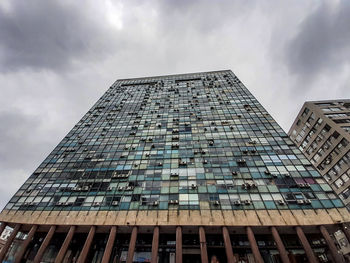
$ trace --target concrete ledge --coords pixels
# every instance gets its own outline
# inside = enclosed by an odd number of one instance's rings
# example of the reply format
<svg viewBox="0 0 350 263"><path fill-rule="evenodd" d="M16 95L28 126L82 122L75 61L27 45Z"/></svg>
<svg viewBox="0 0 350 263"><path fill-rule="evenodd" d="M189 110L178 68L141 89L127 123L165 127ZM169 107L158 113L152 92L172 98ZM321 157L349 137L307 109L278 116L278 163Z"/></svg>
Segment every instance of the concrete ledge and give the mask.
<svg viewBox="0 0 350 263"><path fill-rule="evenodd" d="M0 222L28 224L55 225L150 225L169 226L173 225L194 226L204 225L221 226L281 226L334 224L350 222L350 214L345 208L335 209L303 210L187 210L131 211L49 211L13 211L5 210L0 213Z"/></svg>

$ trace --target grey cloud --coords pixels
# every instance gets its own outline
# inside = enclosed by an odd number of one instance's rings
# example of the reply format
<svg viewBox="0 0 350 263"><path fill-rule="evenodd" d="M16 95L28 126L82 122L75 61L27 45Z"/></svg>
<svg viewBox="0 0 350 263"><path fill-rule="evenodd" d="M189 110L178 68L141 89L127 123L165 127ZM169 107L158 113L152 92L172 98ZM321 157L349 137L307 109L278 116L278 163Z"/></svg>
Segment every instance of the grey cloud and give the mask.
<svg viewBox="0 0 350 263"><path fill-rule="evenodd" d="M43 0L25 1L15 0L10 2L10 7L8 11L0 7L0 71L9 72L28 68L32 69L61 70L68 68L73 65L75 61L85 58L96 60L108 54L111 35L104 23L103 17L90 17L88 6L77 1L75 5L66 1L47 1Z"/></svg>
<svg viewBox="0 0 350 263"><path fill-rule="evenodd" d="M286 61L289 71L304 80L309 81L313 81L320 74L334 71L338 71L350 63L350 29L350 1L328 2L320 2L320 3L311 15L307 16L305 20L300 25L297 33L288 44L286 50Z"/></svg>
<svg viewBox="0 0 350 263"><path fill-rule="evenodd" d="M165 32L168 32L171 27L170 34L175 29L180 34L188 32L197 35L199 34L203 37L210 37L210 35L215 35L225 28L229 28L233 26L235 21L240 18L245 16L248 12L252 13L257 5L257 1L247 1L243 5L241 1L235 1L223 0L218 4L213 4L213 2L209 0L199 1L193 0L185 1L187 0L174 1L169 0L165 1L159 1L159 13L162 21L161 26ZM235 37L232 35L227 35L227 37Z"/></svg>
<svg viewBox="0 0 350 263"><path fill-rule="evenodd" d="M15 189L18 188L36 167L49 152L54 145L52 139L47 130L43 129L43 120L38 116L34 116L26 114L18 110L12 108L11 110L0 112L0 167L1 175L0 179L3 183L0 184L0 207L4 206Z"/></svg>
<svg viewBox="0 0 350 263"><path fill-rule="evenodd" d="M48 134L43 136L42 132L43 126L43 120L38 116L32 116L19 111L15 109L11 109L11 111L4 111L0 112L0 145L1 143L0 152L0 167L5 168L13 168L20 167L24 169L33 166L32 158L38 157L42 157L43 152L47 152L46 145L50 141L50 137Z"/></svg>

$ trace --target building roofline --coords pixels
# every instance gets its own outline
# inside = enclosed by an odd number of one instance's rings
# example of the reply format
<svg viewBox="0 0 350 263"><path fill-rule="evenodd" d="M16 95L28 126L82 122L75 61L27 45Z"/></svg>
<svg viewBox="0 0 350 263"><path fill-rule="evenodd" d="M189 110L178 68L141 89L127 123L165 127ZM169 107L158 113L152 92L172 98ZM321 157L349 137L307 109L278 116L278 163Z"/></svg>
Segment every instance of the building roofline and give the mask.
<svg viewBox="0 0 350 263"><path fill-rule="evenodd" d="M117 81L135 80L143 79L160 78L168 77L173 76L182 76L194 74L206 74L211 73L226 72L233 73L231 69L225 69L225 70L207 71L200 72L186 73L173 74L161 75L152 76L144 77L129 78L121 79L117 79Z"/></svg>
<svg viewBox="0 0 350 263"><path fill-rule="evenodd" d="M335 99L323 100L319 100L305 101L305 103L323 103L334 102L349 101L350 101L350 99L346 99L342 98L344 99Z"/></svg>

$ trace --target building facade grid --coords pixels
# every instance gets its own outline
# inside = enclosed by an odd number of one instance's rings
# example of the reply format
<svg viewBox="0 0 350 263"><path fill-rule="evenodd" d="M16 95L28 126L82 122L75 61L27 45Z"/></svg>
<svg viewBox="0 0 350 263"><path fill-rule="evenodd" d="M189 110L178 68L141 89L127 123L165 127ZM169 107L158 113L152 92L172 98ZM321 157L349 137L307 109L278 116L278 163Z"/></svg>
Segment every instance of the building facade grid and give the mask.
<svg viewBox="0 0 350 263"><path fill-rule="evenodd" d="M306 102L303 106L295 121L290 129L289 134L291 138L331 186L344 202L348 206L350 202L350 143L350 100L334 100L330 101L322 101Z"/></svg>
<svg viewBox="0 0 350 263"><path fill-rule="evenodd" d="M325 179L230 69L219 71L117 80L62 140L19 189L0 214L0 235L9 227L13 229L0 251L0 262L113 263L149 262L153 263L264 262L344 262L346 254L350 254L350 214Z"/></svg>
<svg viewBox="0 0 350 263"><path fill-rule="evenodd" d="M191 74L130 80L121 80L114 83L110 88L57 146L17 192L5 209L14 210L109 210L226 209L290 209L343 207L342 203L326 182L288 138L286 134L231 71Z"/></svg>

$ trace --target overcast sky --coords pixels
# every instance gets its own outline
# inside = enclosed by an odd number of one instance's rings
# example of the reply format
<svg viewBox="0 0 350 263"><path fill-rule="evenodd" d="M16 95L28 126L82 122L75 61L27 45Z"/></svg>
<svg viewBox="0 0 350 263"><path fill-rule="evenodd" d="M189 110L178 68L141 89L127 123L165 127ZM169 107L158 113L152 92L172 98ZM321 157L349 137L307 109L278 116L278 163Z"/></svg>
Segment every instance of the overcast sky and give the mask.
<svg viewBox="0 0 350 263"><path fill-rule="evenodd" d="M156 1L122 1L102 0L98 1L0 0L0 208L2 208L25 180L82 116L116 79L123 78L227 69L233 71L287 132L304 101L350 97L350 1L271 1L218 1L192 1L188 0Z"/></svg>

